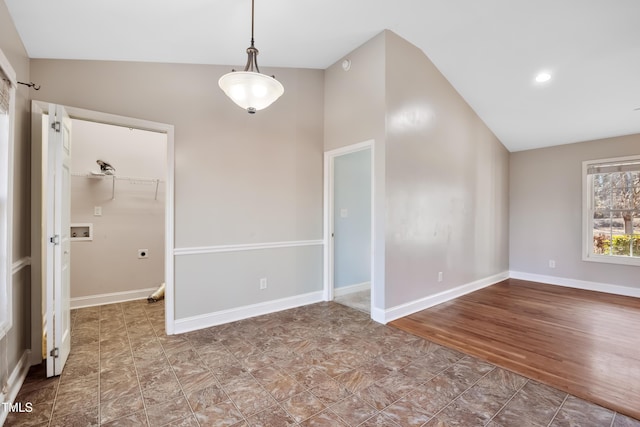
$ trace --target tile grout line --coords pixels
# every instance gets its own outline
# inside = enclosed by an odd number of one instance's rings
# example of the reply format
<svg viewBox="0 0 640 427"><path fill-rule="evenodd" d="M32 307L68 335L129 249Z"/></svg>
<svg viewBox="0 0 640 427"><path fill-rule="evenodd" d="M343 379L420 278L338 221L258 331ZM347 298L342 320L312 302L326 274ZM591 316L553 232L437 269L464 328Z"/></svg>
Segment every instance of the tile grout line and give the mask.
<svg viewBox="0 0 640 427"><path fill-rule="evenodd" d="M323 409L313 414L299 422L297 421L295 416L286 409L282 404L283 402L291 399L294 397L306 392L318 400L320 399L312 392L310 388L302 384L291 375L289 376L294 382L302 387L305 390L291 396L281 402L270 392L265 388L261 381L260 381L254 376L252 372L248 372L251 376L267 394L275 400L276 404L282 411L293 419L296 426L310 418L330 408L322 402ZM269 350L261 350L257 353L268 357L267 352ZM292 350L291 353L297 357L302 357L303 355ZM281 372L282 372L282 368L278 365L274 368ZM242 363L235 354L232 353L235 359ZM247 344L247 340L243 338L243 341ZM306 368L301 368L298 372L303 370ZM311 338L300 338L308 340ZM227 346L223 344L226 348Z"/></svg>
<svg viewBox="0 0 640 427"><path fill-rule="evenodd" d="M448 404L444 406L432 416L432 418L422 425L424 425L428 423L435 418L442 412L451 405L458 400L460 396L473 387L480 381L496 369L497 367L496 365L490 364L493 368L479 378L472 384L460 393L453 398ZM448 369L457 364L462 360L466 358L476 359L476 358L468 355L464 355L466 356L459 360L450 367L446 369ZM483 362L486 363L488 362Z"/></svg>
<svg viewBox="0 0 640 427"><path fill-rule="evenodd" d="M254 381L258 384L260 388L264 391L275 401L277 406L281 408L284 412L292 418L297 426L298 423L295 419L281 404L269 391L265 389L261 382L257 380L251 371L247 369L248 373ZM229 399L231 401L242 416L247 425L251 425L243 412L239 409L235 403L229 396L224 387L221 387ZM242 366L242 360L239 359L234 353L230 351L224 343L220 343L231 355L238 364ZM251 415L256 415L263 411L261 411ZM259 354L264 354L264 351L260 351ZM217 377L212 373L218 382ZM243 338L242 338L243 342L247 341Z"/></svg>
<svg viewBox="0 0 640 427"><path fill-rule="evenodd" d="M53 401L50 413L48 418L47 425L49 427L51 426L53 419L53 415L56 403L58 399L58 395L62 376L60 375L57 383L56 390ZM73 328L77 319L77 313L75 314L71 325L72 329L72 335L73 333ZM46 369L46 358L44 362L45 364L45 379L47 374ZM49 339L49 337L46 338ZM46 348L45 351L46 353Z"/></svg>
<svg viewBox="0 0 640 427"><path fill-rule="evenodd" d="M484 425L488 425L503 409L507 407L507 406L524 387L527 384L531 381L529 378L523 376L526 380L512 395L504 404L501 408L496 411L493 415ZM511 372L513 371L508 371Z"/></svg>
<svg viewBox="0 0 640 427"><path fill-rule="evenodd" d="M362 424L369 420L370 419L378 415L381 415L385 409L401 400L411 393L412 392L410 392L403 395L402 395L397 399L386 406L381 410L379 410L375 407L371 405L377 412L376 414L361 423ZM425 384L436 376L438 374L434 375L428 380L420 383L416 386L420 386ZM411 364L413 362L410 362L399 369L393 371L398 372L402 369ZM379 380L374 382L372 385L377 383L377 382L389 377L392 374L389 374ZM382 355L388 354L392 352L392 350L389 351L381 354ZM356 394L357 393L352 393L352 395L356 395L359 399L361 397ZM362 399L366 404L370 404L366 400ZM444 368L446 369L441 370L441 372L447 369L449 368ZM336 404L337 402L333 404L332 405L332 406ZM356 369L358 368L354 368L352 369ZM365 387L365 389L367 388L369 387ZM342 419L341 416L340 419Z"/></svg>
<svg viewBox="0 0 640 427"><path fill-rule="evenodd" d="M220 381L213 371L209 365L204 362L200 354L194 346L190 343L191 347L196 354L198 359L202 365L206 367L207 371L212 375L215 380L218 387L223 392L226 397L227 401L231 402L238 411L240 413L241 413L235 404L230 397ZM199 421L198 419L198 423L200 423ZM195 412L194 415L195 417ZM197 420L197 415L196 418Z"/></svg>
<svg viewBox="0 0 640 427"><path fill-rule="evenodd" d="M197 359L215 379L216 384L222 391L226 395L226 400L231 401L231 400L224 389L221 385L218 379L214 374L211 369L202 359L200 354L197 350L193 345L191 341L188 337L188 332L185 336L185 339L188 344L190 349L177 352L178 354L184 352L191 350L196 354ZM186 399L193 414L196 419L196 421L200 426L200 422L187 397ZM173 365L168 356L167 358L168 362L175 376L175 371ZM177 378L176 374L176 378L182 390L185 395L183 386L181 381ZM164 347L161 343L164 352Z"/></svg>
<svg viewBox="0 0 640 427"><path fill-rule="evenodd" d="M361 400L367 405L374 409L376 413L359 424L358 425L362 424L371 418L372 418L381 413L377 408L371 405L366 401L356 394L358 392L352 392L345 386L344 388L349 391L350 395L339 401L335 402L330 405L326 405L324 409L311 416L306 419L308 419L324 411L325 410L329 410L342 421L346 424L351 425L344 418L331 409L333 407L340 403L353 396ZM375 358L387 353L389 352L384 352L378 355L367 358L367 363L372 362ZM351 368L351 370L344 373L345 374L354 370L357 370L361 365ZM343 386L343 384L339 381L334 378L329 376L332 380ZM307 391L317 398L310 388L305 387ZM354 307L346 306L357 311L358 309ZM313 338L315 338L320 333L316 333ZM341 374L337 376L344 375ZM388 374L385 378L389 376Z"/></svg>
<svg viewBox="0 0 640 427"><path fill-rule="evenodd" d="M59 389L61 385L62 381L62 374L58 376L58 382L55 395L53 404L49 415L48 426L51 426L52 423L54 418L54 413L56 405L58 401ZM78 316L77 313L76 313L71 324L71 335L73 335L73 329L77 320ZM45 378L47 374L46 371L46 358L45 360ZM46 353L46 348L45 351Z"/></svg>
<svg viewBox="0 0 640 427"><path fill-rule="evenodd" d="M434 374L428 379L418 384L417 387L425 385L436 377L449 369L460 361L464 359L468 355L465 355L459 359L455 362L448 366L440 370ZM389 407L400 401L410 394L412 393L410 392L400 396L398 399L397 399L386 406L383 409L378 411L378 414L382 414L386 416L386 414L383 414L384 410ZM403 369L412 364L414 362L409 362L408 364L404 365L401 369ZM382 354L382 355L391 353L394 350L390 350ZM482 377L487 376L490 371ZM448 347L441 346L442 348L446 348ZM434 414L430 419L435 417ZM433 343L435 344L440 346L439 344ZM400 369L395 371L398 372ZM389 376L388 374L385 378ZM378 382L376 381L374 384Z"/></svg>
<svg viewBox="0 0 640 427"><path fill-rule="evenodd" d="M436 377L449 369L454 365L458 363L458 362L466 357L466 355L455 362L447 367L443 368L433 375L428 379L418 384L417 387L425 385ZM410 392L401 396L397 399L386 406L383 410L379 411L380 414L387 408L397 403L412 393ZM410 365L410 363L403 367L403 368ZM389 353L393 350L388 351L390 352L383 353L385 354ZM440 345L435 343L433 344ZM440 347L447 348L442 346ZM432 418L436 416L434 415ZM486 375L489 373L485 374Z"/></svg>
<svg viewBox="0 0 640 427"><path fill-rule="evenodd" d="M158 335L155 328L153 323L150 318L147 308L148 307L148 303L143 306L143 310L145 317L146 321L153 331L154 337L156 341L160 346L162 350L163 355L166 357L166 354L163 347L158 338ZM166 358L170 368L173 375L180 388L181 393L190 409L192 414L195 418L195 415L192 410L182 386L176 376L172 366L168 358ZM159 403L152 406L157 406L163 403ZM169 424L174 421L170 421L164 424ZM135 362L135 355L134 357L134 364ZM181 418L180 420L185 419ZM144 401L144 394L143 399Z"/></svg>
<svg viewBox="0 0 640 427"><path fill-rule="evenodd" d="M555 412L553 416L547 425L547 427L550 427L558 414L564 405L566 401L570 395L567 393L565 393L565 396L562 402L558 407Z"/></svg>
<svg viewBox="0 0 640 427"><path fill-rule="evenodd" d="M102 424L101 415L102 404L101 393L101 375L102 353L101 339L102 329L102 312L103 306L99 306L98 327L98 385L97 396L98 400L97 417L98 426Z"/></svg>
<svg viewBox="0 0 640 427"><path fill-rule="evenodd" d="M337 403L336 401L331 405L326 405L311 391L312 389L301 383L294 378L291 374L290 376L295 383L301 386L305 390L301 392L287 398L283 402L291 399L294 397L304 393L308 393L316 399L320 401L323 406L323 409L298 422L293 414L290 413L286 408L282 406L281 402L279 402L274 398L283 411L293 419L297 427L301 423L314 416L328 409L333 405ZM302 357L302 354L299 354L294 351L291 352L297 356ZM276 365L276 368L279 372L283 369ZM303 368L295 372L300 372L306 368ZM336 414L337 417L343 421L341 417ZM262 383L258 381L263 389ZM260 352L264 355L264 350ZM334 380L331 376L330 379ZM267 391L267 393L272 394Z"/></svg>
<svg viewBox="0 0 640 427"><path fill-rule="evenodd" d="M196 415L185 391L181 383L176 374L172 364L162 344L159 339L158 334L153 324L149 318L148 313L145 307L144 312L148 322L150 323L157 341L160 345L162 352L168 363L172 373L176 381L189 408L192 416L196 421L199 427L200 423ZM181 419L184 420L184 418Z"/></svg>
<svg viewBox="0 0 640 427"><path fill-rule="evenodd" d="M431 376L427 380L419 382L416 387L424 386L425 385L436 377L449 369L453 366L458 363L466 357L463 353L459 353L464 355L453 363L446 367L441 369L434 374L430 372ZM415 390L413 390L408 393L402 395L397 399L386 406L383 409L378 411L378 414L388 417L386 414L383 414L384 410L405 398ZM398 372L403 369L410 365L421 358L425 358L427 354L431 354L438 350L437 349L433 351L425 354L420 353L418 358L414 359L400 368L394 371ZM432 341L425 340L440 347L437 348L447 348L436 343ZM393 349L382 353L382 355L389 354L393 353ZM395 420L390 421L396 424Z"/></svg>
<svg viewBox="0 0 640 427"><path fill-rule="evenodd" d="M348 388L344 388L349 391L350 395L339 401L326 406L324 410L328 409L340 419L347 424L349 424L345 419L332 410L332 407L352 396L354 396L362 401L376 411L376 413L359 424L357 425L362 425L370 419L382 414L382 410L378 410L375 406L363 399L358 395L359 390L355 392L351 392ZM387 354L391 354L394 350L389 350L368 358L367 363L371 362L380 357ZM393 372L398 372L411 364L413 362L409 362L398 369L393 369ZM403 395L396 400L385 407L385 408L397 402L410 393L408 393ZM363 390L390 376L392 375L387 373L387 375L369 386L364 388ZM338 375L339 376L357 369L363 365L359 365L342 374ZM332 377L330 378L342 385L339 381ZM310 418L323 411L319 411L319 412L306 419ZM311 394L315 396L311 391L311 389L307 389ZM352 309L356 309L355 308L347 306ZM423 383L418 384L422 385Z"/></svg>
<svg viewBox="0 0 640 427"><path fill-rule="evenodd" d="M342 421L346 424L350 424L345 419L332 410L332 407L345 400L351 396L355 396L376 411L376 413L359 424L357 425L361 425L365 423L369 420L377 416L382 415L383 410L379 410L368 402L360 397L356 391L352 393L349 389L345 387L346 390L349 391L350 395L339 401L326 406L325 409L328 409ZM369 357L367 363L371 362L380 357L392 353L393 349L387 351L383 351L379 354ZM398 369L393 369L394 372L398 372L411 364L413 362L409 362ZM403 395L396 400L385 407L385 408L397 402L410 393L410 392ZM339 376L357 369L363 365L358 365L360 366L353 367L348 371L342 374L338 375ZM386 378L392 375L388 374L379 380L370 385L372 385L385 378ZM330 378L343 386L341 382L332 377ZM346 306L351 309L356 309L348 306ZM313 394L310 389L307 390ZM423 383L417 384L422 386ZM435 375L431 377L431 379L436 376ZM323 412L321 411L317 413Z"/></svg>
<svg viewBox="0 0 640 427"><path fill-rule="evenodd" d="M253 374L249 369L248 373L254 381L256 381L260 388L268 394L277 403L272 406L277 406L292 419L297 427L299 424L294 415L287 410L277 398L275 398ZM299 395L306 392L310 394L315 398L318 399L311 391L311 389L304 385L299 383L292 375L291 377L293 381L303 387L304 391L301 392L287 398L283 401L289 400L295 396ZM323 409L302 420L301 422L305 421L310 418L329 408L330 407L323 404ZM238 363L242 365L242 361L234 354L230 351L231 354ZM257 354L269 356L265 353L269 350L260 350ZM296 356L303 356L293 351L290 352ZM221 343L228 352L229 348L223 343ZM281 369L278 365L274 368L281 372ZM243 343L248 343L246 339L242 338ZM256 415L263 411L261 411L251 415ZM249 422L245 418L245 422Z"/></svg>
<svg viewBox="0 0 640 427"><path fill-rule="evenodd" d="M143 408L147 425L150 426L150 424L147 410L147 406L144 398L144 394L142 388L139 376L137 367L136 366L135 359L133 351L133 347L131 343L131 339L129 333L129 328L123 308L122 303L118 303L120 310L122 314L125 326L125 329L127 333L127 340L129 344L129 350L132 358L133 364L134 369L143 405Z"/></svg>

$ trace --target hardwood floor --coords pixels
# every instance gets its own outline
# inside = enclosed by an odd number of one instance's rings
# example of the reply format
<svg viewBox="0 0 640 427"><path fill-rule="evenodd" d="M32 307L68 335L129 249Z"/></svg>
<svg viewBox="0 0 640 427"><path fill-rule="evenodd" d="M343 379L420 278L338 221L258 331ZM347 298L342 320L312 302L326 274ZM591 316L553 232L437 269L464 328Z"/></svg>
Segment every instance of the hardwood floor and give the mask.
<svg viewBox="0 0 640 427"><path fill-rule="evenodd" d="M448 346L613 410L640 420L640 299L511 279L395 321L391 325L443 345Z"/></svg>

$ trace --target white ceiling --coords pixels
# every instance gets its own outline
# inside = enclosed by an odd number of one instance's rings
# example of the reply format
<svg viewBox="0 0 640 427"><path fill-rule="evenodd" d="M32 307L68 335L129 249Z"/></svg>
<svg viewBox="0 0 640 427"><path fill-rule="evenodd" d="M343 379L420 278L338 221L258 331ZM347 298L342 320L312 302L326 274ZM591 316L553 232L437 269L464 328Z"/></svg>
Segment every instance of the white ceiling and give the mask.
<svg viewBox="0 0 640 427"><path fill-rule="evenodd" d="M271 66L325 69L384 29L390 29L422 49L510 151L515 151L640 132L640 0L256 0L255 43L260 52L259 63L264 68ZM30 58L83 59L218 64L240 67L244 65L250 37L250 0L5 0ZM546 84L534 83L534 76L547 69L553 76Z"/></svg>

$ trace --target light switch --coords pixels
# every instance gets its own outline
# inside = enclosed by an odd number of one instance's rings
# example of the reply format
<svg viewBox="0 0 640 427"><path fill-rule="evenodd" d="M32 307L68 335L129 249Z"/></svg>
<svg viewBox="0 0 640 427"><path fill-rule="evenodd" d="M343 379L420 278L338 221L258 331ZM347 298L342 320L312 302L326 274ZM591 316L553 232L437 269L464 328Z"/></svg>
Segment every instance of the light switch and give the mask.
<svg viewBox="0 0 640 427"><path fill-rule="evenodd" d="M348 209L344 208L343 207L340 211L340 217L343 218L347 218L348 216Z"/></svg>
<svg viewBox="0 0 640 427"><path fill-rule="evenodd" d="M95 206L94 209L94 216L101 216L102 214L102 210L101 206Z"/></svg>

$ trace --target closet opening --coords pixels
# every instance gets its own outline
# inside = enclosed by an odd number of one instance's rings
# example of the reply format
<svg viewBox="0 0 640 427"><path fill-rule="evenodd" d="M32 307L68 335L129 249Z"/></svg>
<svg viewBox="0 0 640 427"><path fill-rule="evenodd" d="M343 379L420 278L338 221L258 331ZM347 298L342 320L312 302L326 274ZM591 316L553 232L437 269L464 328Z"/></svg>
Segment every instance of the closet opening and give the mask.
<svg viewBox="0 0 640 427"><path fill-rule="evenodd" d="M167 135L163 133L72 118L71 193L70 221L71 225L71 309L108 303L147 298L164 283L165 212L167 163Z"/></svg>

